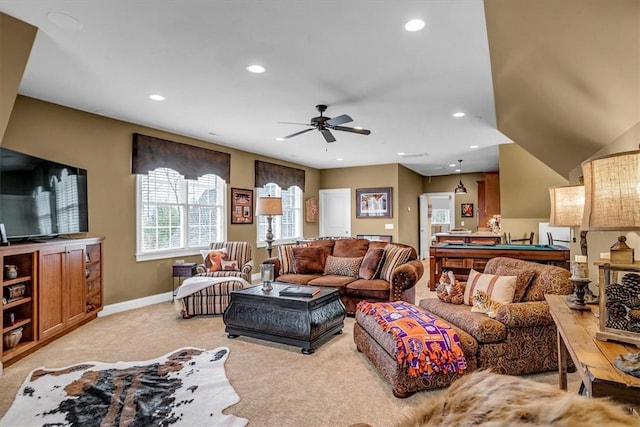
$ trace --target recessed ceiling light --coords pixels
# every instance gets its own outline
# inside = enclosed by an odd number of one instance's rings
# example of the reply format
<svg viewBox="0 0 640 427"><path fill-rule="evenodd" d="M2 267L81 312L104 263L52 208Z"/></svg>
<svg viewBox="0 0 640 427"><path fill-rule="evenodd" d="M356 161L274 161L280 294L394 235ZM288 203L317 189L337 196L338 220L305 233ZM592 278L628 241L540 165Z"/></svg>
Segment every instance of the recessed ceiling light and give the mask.
<svg viewBox="0 0 640 427"><path fill-rule="evenodd" d="M157 94L152 94L154 95L150 95L150 99L154 100L155 101L164 101L165 99L165 97L161 95Z"/></svg>
<svg viewBox="0 0 640 427"><path fill-rule="evenodd" d="M283 141L286 139L282 137L278 137L274 139L277 141Z"/></svg>
<svg viewBox="0 0 640 427"><path fill-rule="evenodd" d="M79 31L83 29L83 25L80 21L73 17L64 13L58 12L48 12L47 17L50 21L59 27L68 30Z"/></svg>
<svg viewBox="0 0 640 427"><path fill-rule="evenodd" d="M405 24L405 28L407 31L414 32L419 31L423 29L425 25L425 21L418 19L412 19Z"/></svg>
<svg viewBox="0 0 640 427"><path fill-rule="evenodd" d="M469 147L472 149L476 149L480 147L477 145L473 145Z"/></svg>
<svg viewBox="0 0 640 427"><path fill-rule="evenodd" d="M263 73L266 71L264 67L260 65L255 64L246 67L247 70L253 73L255 73L260 74L258 73Z"/></svg>
<svg viewBox="0 0 640 427"><path fill-rule="evenodd" d="M343 158L338 158L335 160L339 161L343 161Z"/></svg>
<svg viewBox="0 0 640 427"><path fill-rule="evenodd" d="M404 152L398 152L397 155L402 156L406 155L405 154Z"/></svg>
<svg viewBox="0 0 640 427"><path fill-rule="evenodd" d="M463 112L457 112L453 114L453 117L458 118L464 117L465 115L465 113Z"/></svg>
<svg viewBox="0 0 640 427"><path fill-rule="evenodd" d="M455 172L461 172L461 170L462 169L459 168L455 169Z"/></svg>
<svg viewBox="0 0 640 427"><path fill-rule="evenodd" d="M454 164L449 164L449 167L455 167L458 165Z"/></svg>

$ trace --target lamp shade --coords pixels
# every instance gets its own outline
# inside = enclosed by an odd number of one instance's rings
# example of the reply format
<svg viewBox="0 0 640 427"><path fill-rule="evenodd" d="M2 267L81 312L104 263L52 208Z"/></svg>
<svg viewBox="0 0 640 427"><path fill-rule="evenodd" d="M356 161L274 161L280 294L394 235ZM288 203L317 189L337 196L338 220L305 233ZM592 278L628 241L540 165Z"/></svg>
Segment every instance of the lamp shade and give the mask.
<svg viewBox="0 0 640 427"><path fill-rule="evenodd" d="M265 216L282 215L282 202L281 198L277 197L259 197L257 201L256 211L256 215L261 216Z"/></svg>
<svg viewBox="0 0 640 427"><path fill-rule="evenodd" d="M582 230L635 230L640 228L640 150L621 153L589 160L582 163L585 191L585 202L582 226Z"/></svg>
<svg viewBox="0 0 640 427"><path fill-rule="evenodd" d="M550 216L549 225L555 227L576 227L581 225L583 216L585 198L583 185L575 185L571 186L561 186L549 188L551 209Z"/></svg>

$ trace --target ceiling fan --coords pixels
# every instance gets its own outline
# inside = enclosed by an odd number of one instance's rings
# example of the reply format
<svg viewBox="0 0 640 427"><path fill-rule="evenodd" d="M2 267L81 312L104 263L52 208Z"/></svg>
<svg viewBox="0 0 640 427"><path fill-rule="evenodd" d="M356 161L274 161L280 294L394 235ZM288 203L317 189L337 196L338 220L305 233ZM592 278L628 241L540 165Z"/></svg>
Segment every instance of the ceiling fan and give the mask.
<svg viewBox="0 0 640 427"><path fill-rule="evenodd" d="M332 118L323 116L323 112L327 110L327 105L319 104L321 105L316 105L316 109L320 112L320 116L314 117L311 119L309 124L300 123L280 122L287 124L298 124L311 127L309 128L281 138L284 139L288 139L316 129L321 132L327 143L335 142L336 140L330 130L344 131L354 133L365 135L369 135L372 131L364 129L341 126L339 125L353 121L351 117L345 114Z"/></svg>

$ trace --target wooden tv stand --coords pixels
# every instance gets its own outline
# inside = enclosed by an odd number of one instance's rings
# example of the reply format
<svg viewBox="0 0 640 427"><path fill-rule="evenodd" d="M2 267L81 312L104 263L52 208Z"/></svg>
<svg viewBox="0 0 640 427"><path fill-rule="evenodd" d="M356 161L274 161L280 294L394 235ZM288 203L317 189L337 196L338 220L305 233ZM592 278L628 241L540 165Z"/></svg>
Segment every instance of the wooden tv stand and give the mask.
<svg viewBox="0 0 640 427"><path fill-rule="evenodd" d="M38 348L58 337L95 318L103 306L103 286L102 275L103 267L102 238L83 238L79 239L54 239L37 242L18 243L0 247L0 266L15 265L18 271L17 277L6 277L4 270L0 280L3 296L0 322L3 338L0 363L6 366L18 360ZM22 327L22 337L15 347L10 348L4 344L4 335ZM12 299L11 291L17 288L24 288L24 292Z"/></svg>

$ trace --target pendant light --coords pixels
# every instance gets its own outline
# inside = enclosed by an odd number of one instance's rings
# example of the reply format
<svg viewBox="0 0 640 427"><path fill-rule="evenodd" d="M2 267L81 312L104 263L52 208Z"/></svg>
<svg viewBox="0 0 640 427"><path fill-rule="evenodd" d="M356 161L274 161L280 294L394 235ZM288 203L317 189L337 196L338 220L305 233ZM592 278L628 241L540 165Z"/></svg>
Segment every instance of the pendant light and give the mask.
<svg viewBox="0 0 640 427"><path fill-rule="evenodd" d="M460 167L459 168L459 174L460 178L458 186L455 189L455 194L467 194L467 190L464 186L461 180L462 166L462 160L459 160Z"/></svg>

